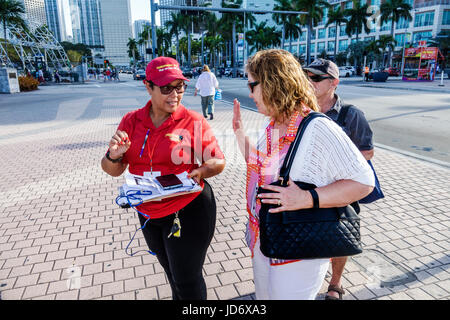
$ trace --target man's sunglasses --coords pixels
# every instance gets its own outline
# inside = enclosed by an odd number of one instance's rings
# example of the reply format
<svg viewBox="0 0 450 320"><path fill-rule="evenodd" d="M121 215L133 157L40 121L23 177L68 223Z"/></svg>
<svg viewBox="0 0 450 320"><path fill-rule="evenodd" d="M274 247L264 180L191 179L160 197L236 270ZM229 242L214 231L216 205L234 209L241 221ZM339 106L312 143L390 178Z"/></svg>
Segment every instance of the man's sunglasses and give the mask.
<svg viewBox="0 0 450 320"><path fill-rule="evenodd" d="M248 82L247 84L251 92L252 94L254 90L254 87L258 85L260 83L257 81L253 81L255 82Z"/></svg>
<svg viewBox="0 0 450 320"><path fill-rule="evenodd" d="M335 79L332 77L326 77L319 75L315 75L311 76L308 76L309 79L314 82L320 82L326 79Z"/></svg>

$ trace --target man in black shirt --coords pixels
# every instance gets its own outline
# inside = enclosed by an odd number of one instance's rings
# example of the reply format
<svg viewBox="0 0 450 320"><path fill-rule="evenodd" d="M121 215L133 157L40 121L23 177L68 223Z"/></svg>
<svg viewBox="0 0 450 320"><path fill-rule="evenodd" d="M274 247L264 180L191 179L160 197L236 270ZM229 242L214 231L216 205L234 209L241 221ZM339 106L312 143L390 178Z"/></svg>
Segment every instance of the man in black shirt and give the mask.
<svg viewBox="0 0 450 320"><path fill-rule="evenodd" d="M321 111L331 118L331 119L339 124L363 155L366 160L370 160L374 155L373 142L373 133L362 111L352 105L344 104L335 91L339 83L339 70L336 64L329 60L321 59L317 59L308 65L304 70L313 86ZM332 275L328 289L326 300L341 300L344 293L342 286L341 279L347 259L347 257L337 257L332 259Z"/></svg>

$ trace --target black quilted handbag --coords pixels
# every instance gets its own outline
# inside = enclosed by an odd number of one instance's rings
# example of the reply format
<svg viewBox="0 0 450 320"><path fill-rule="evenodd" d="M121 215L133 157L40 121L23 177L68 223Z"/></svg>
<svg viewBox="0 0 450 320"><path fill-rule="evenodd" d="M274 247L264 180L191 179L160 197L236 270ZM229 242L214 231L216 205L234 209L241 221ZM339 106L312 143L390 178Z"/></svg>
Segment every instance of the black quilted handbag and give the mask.
<svg viewBox="0 0 450 320"><path fill-rule="evenodd" d="M259 214L260 226L260 250L266 257L282 259L313 259L355 255L362 252L360 237L360 219L351 205L344 207L329 208L305 209L275 213L268 213L269 209L276 207L276 205L262 203ZM280 170L280 179L271 185L286 187L289 179L289 172L302 136L309 122L316 117L326 117L325 115L315 112L311 112L308 116L303 119L298 129L296 138L290 147ZM304 190L315 189L316 185L295 181L298 186ZM274 192L259 187L258 193Z"/></svg>

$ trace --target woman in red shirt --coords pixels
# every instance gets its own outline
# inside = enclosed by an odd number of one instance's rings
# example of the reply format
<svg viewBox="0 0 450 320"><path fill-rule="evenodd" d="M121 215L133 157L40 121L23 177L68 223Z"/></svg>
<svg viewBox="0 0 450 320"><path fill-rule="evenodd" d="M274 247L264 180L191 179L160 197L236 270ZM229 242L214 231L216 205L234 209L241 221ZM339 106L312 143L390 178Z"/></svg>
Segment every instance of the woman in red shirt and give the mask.
<svg viewBox="0 0 450 320"><path fill-rule="evenodd" d="M184 107L181 102L186 86L184 77L176 60L168 57L158 57L150 62L146 69L146 79L144 83L151 99L143 108L127 113L122 119L116 132L109 142L109 148L101 163L103 170L112 176L120 176L128 167L129 173L141 175L148 171L154 176L170 174L177 174L187 171L191 177L201 185L203 191L144 203L136 208L145 215L138 214L146 242L151 250L155 253L166 273L172 290L173 299L206 299L206 286L202 274L204 260L215 229L216 205L212 189L204 179L217 175L224 169L225 163L224 156L220 149L208 123L200 114ZM173 236L171 232L177 217L183 230L180 237Z"/></svg>

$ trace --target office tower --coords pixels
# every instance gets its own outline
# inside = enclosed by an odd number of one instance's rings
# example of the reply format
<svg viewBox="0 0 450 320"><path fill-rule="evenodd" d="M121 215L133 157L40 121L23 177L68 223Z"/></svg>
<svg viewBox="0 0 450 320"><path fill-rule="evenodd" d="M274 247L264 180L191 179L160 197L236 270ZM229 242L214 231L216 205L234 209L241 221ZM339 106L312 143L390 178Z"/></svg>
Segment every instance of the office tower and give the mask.
<svg viewBox="0 0 450 320"><path fill-rule="evenodd" d="M91 46L103 46L103 35L100 4L99 0L69 0L72 23L73 43L82 43ZM112 3L118 0L113 0Z"/></svg>
<svg viewBox="0 0 450 320"><path fill-rule="evenodd" d="M143 19L134 21L133 26L133 35L134 39L138 40L139 38L139 34L144 30L144 26L146 25L150 26L151 24L152 23L148 20L141 20Z"/></svg>
<svg viewBox="0 0 450 320"><path fill-rule="evenodd" d="M47 21L47 25L49 29L55 36L58 41L66 41L66 29L65 24L64 9L61 0L45 0L45 5Z"/></svg>
<svg viewBox="0 0 450 320"><path fill-rule="evenodd" d="M100 0L103 36L104 52L104 57L114 64L119 65L128 66L130 59L128 55L128 49L127 45L128 39L132 37L131 24L131 12L128 0Z"/></svg>
<svg viewBox="0 0 450 320"><path fill-rule="evenodd" d="M204 4L205 3L212 3L211 0L160 0L159 3L160 5L177 6L200 6ZM160 10L160 18L161 26L164 26L166 21L168 21L172 19L170 17L172 12L176 13L180 11L178 10L173 10L164 9ZM220 7L220 0L218 6L216 7ZM190 11L190 13L194 13L194 11Z"/></svg>
<svg viewBox="0 0 450 320"><path fill-rule="evenodd" d="M20 1L24 4L26 17L26 21L31 23L33 24L42 25L47 24L46 17L45 5L44 0L22 0Z"/></svg>

